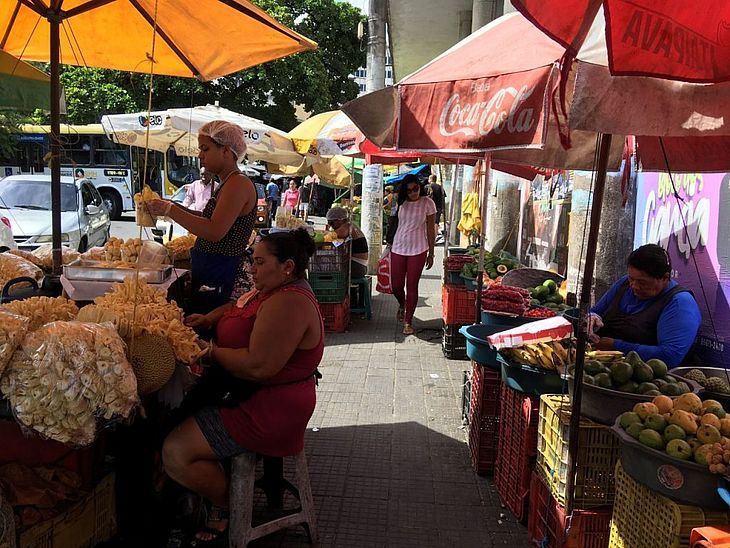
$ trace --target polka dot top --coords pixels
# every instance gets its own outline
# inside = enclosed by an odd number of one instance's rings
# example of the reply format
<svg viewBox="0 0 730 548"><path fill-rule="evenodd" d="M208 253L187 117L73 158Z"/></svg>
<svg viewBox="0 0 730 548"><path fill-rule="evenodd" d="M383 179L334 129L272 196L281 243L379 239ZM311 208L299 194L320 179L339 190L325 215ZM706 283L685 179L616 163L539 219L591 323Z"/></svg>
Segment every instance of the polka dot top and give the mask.
<svg viewBox="0 0 730 548"><path fill-rule="evenodd" d="M214 242L198 237L196 240L195 246L199 251L227 256L235 256L242 255L247 248L249 240L255 224L256 211L257 203L255 202L251 210L245 214L237 217L229 230L223 238L219 242ZM202 212L202 217L211 218L217 202L217 196L227 181L230 176L225 180L215 192L206 205Z"/></svg>

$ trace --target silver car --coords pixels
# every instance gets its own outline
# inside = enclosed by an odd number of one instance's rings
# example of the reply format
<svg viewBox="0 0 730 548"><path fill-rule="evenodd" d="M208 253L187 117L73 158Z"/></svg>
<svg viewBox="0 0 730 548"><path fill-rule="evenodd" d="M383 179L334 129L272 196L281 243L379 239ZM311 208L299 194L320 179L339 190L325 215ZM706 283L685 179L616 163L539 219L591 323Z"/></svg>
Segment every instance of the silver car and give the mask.
<svg viewBox="0 0 730 548"><path fill-rule="evenodd" d="M51 216L51 182L50 175L16 175L0 179L0 216L5 217L9 220L14 239L19 249L30 251L45 243L52 243ZM61 238L63 246L84 251L90 247L103 245L108 240L111 224L109 214L98 191L88 179L75 179L71 177L61 177Z"/></svg>

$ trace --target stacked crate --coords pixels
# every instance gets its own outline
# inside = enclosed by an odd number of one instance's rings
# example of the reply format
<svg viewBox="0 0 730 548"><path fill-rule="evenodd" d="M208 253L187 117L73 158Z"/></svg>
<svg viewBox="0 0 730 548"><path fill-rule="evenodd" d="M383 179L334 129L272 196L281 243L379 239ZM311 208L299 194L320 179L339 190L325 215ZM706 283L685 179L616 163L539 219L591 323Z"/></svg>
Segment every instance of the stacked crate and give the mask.
<svg viewBox="0 0 730 548"><path fill-rule="evenodd" d="M615 495L615 470L620 454L619 441L612 433L609 427L581 418L578 434L578 453L575 458L575 479L573 489L573 526L567 533L563 533L569 517L565 511L567 482L570 415L571 404L568 396L554 395L542 395L540 401L536 471L531 482L528 534L533 542L547 542L551 546L580 546L603 548L608 546L609 528Z"/></svg>
<svg viewBox="0 0 730 548"><path fill-rule="evenodd" d="M500 372L483 366L472 360L471 391L469 410L469 433L468 442L474 470L480 475L486 475L493 472L496 459L500 424Z"/></svg>
<svg viewBox="0 0 730 548"><path fill-rule="evenodd" d="M342 332L346 330L350 321L350 299L349 295L350 277L351 243L347 241L337 246L329 242L317 244L317 248L310 260L308 271L308 280L319 303L326 330L330 332Z"/></svg>
<svg viewBox="0 0 730 548"><path fill-rule="evenodd" d="M462 326L473 324L476 316L475 307L476 291L470 291L464 286L446 284L442 288L442 309L443 325L442 348L445 356L449 359L467 359L466 352L466 338L458 331Z"/></svg>

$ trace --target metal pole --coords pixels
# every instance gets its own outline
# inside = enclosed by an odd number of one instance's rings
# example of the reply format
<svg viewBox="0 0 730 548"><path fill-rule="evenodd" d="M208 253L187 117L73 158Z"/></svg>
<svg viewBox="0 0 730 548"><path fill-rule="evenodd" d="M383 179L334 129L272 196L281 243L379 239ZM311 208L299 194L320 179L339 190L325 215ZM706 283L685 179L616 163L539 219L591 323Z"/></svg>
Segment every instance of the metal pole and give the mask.
<svg viewBox="0 0 730 548"><path fill-rule="evenodd" d="M50 145L51 197L52 243L53 275L60 275L62 264L61 241L61 184L60 161L61 146L60 141L60 26L61 17L56 13L49 10L48 19L50 26L50 79L51 101L50 109L51 119Z"/></svg>
<svg viewBox="0 0 730 548"><path fill-rule="evenodd" d="M600 134L599 155L596 183L593 193L588 237L584 270L581 289L579 323L586 317L589 311L600 222L609 152L612 138L611 134ZM575 460L578 450L578 441L580 422L580 415L582 396L582 384L587 338L585 330L579 327L577 331L576 360L574 372L574 385L571 416L569 428L568 472L566 480L566 512L569 516L573 509L573 496L576 464Z"/></svg>
<svg viewBox="0 0 730 548"><path fill-rule="evenodd" d="M481 175L481 184L479 190L480 226L479 243L479 253L475 310L475 323L481 323L481 309L483 282L485 247L486 221L488 193L488 187L490 179L491 165L491 155L486 153L483 162L483 171Z"/></svg>

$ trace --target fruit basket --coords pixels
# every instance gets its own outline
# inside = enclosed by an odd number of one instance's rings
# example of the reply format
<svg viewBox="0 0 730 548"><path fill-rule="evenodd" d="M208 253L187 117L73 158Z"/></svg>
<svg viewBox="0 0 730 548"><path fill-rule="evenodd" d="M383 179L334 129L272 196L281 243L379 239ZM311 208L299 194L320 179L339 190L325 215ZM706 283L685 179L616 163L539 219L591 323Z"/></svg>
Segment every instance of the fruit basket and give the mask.
<svg viewBox="0 0 730 548"><path fill-rule="evenodd" d="M730 392L718 391L719 386L716 387L711 384L717 382L711 380L709 384L706 380L713 379L718 379L726 385L730 384L728 380L728 371L720 367L679 367L672 369L672 373L681 377L690 379L704 388L700 395L701 399L712 399L720 402L726 408L730 409ZM701 377L693 373L698 371L703 375ZM704 376L705 381L701 380Z"/></svg>
<svg viewBox="0 0 730 548"><path fill-rule="evenodd" d="M528 395L540 396L544 394L561 394L565 393L567 388L563 378L559 372L555 370L549 370L531 366L529 365L512 363L500 353L497 353L497 360L500 365L503 382L509 387L513 389Z"/></svg>
<svg viewBox="0 0 730 548"><path fill-rule="evenodd" d="M707 510L727 511L727 505L717 492L718 476L710 472L707 466L673 457L666 453L643 444L628 434L621 425L620 415L615 421L612 430L621 442L621 461L624 471L636 481L656 492L679 502L700 507Z"/></svg>
<svg viewBox="0 0 730 548"><path fill-rule="evenodd" d="M626 411L630 411L636 403L649 402L657 395L678 396L686 392L700 393L702 387L690 380L681 380L673 374L668 374L666 365L658 360L650 360L644 363L635 352L630 352L625 359L601 362L587 356L584 369L585 374L581 407L581 414L599 423L609 425L613 424L617 416ZM568 372L570 396L572 400L574 388L573 372L571 367ZM687 386L679 385L683 381Z"/></svg>

